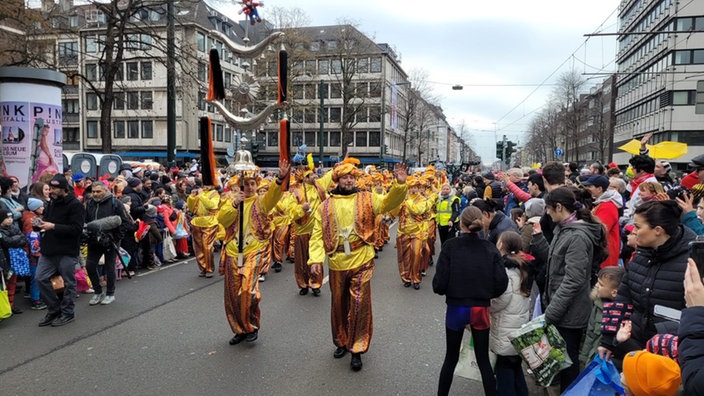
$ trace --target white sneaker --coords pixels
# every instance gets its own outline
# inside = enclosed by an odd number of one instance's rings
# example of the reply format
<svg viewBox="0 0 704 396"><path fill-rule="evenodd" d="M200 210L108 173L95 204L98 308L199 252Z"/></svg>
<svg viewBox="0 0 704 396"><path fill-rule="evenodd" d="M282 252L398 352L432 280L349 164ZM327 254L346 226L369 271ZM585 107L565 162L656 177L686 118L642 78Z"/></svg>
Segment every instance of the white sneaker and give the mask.
<svg viewBox="0 0 704 396"><path fill-rule="evenodd" d="M100 293L102 294L94 294L91 298L88 304L92 306L97 305L104 301L105 295L105 294Z"/></svg>
<svg viewBox="0 0 704 396"><path fill-rule="evenodd" d="M101 305L106 305L110 304L115 301L115 297L113 296L104 296L106 297L102 300Z"/></svg>
<svg viewBox="0 0 704 396"><path fill-rule="evenodd" d="M260 275L258 279L260 283L261 282L264 282L266 280L266 276L264 275Z"/></svg>

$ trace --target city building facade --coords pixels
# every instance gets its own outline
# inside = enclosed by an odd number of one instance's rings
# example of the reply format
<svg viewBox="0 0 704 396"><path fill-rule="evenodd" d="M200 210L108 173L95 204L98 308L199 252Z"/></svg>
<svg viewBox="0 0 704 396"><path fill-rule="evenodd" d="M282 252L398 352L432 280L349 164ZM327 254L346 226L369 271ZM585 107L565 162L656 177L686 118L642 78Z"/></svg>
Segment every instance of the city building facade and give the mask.
<svg viewBox="0 0 704 396"><path fill-rule="evenodd" d="M670 161L674 168L682 170L693 156L704 154L704 77L704 36L700 33L704 28L704 2L683 3L672 0L630 0L622 1L619 12L619 43L617 57L618 69L616 86L614 148L652 132L651 145L663 141L675 141L688 144L688 154ZM631 154L615 148L614 160L620 164L626 164Z"/></svg>

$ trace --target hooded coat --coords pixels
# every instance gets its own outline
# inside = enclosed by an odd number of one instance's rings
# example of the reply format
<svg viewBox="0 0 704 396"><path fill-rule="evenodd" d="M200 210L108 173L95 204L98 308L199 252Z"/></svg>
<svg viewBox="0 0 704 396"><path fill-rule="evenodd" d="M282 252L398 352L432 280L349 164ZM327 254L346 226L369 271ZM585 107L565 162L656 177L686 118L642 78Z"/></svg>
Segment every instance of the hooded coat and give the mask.
<svg viewBox="0 0 704 396"><path fill-rule="evenodd" d="M609 189L599 196L594 202L593 214L602 221L607 231L607 239L608 257L601 263L601 267L612 266L617 266L620 252L620 237L619 210L623 205L623 200L621 196L617 191Z"/></svg>
<svg viewBox="0 0 704 396"><path fill-rule="evenodd" d="M562 327L572 329L583 329L587 327L592 305L590 297L590 283L592 276L594 251L600 240L605 238L603 225L599 223L588 223L580 220L569 223L556 225L552 242L548 245L547 241L542 234L536 234L531 243L531 251L540 259L547 263L545 291L542 296L545 312L546 322Z"/></svg>

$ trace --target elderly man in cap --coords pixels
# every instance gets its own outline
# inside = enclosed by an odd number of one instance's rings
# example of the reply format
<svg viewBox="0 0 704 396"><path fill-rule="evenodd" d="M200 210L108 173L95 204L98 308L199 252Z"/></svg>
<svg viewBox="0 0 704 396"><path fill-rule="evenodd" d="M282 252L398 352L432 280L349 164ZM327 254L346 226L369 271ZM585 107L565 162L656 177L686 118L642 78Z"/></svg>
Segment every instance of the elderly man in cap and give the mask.
<svg viewBox="0 0 704 396"><path fill-rule="evenodd" d="M39 322L40 327L51 325L56 326L61 326L74 320L74 302L76 295L75 267L78 262L81 235L85 217L85 211L82 205L70 191L70 187L65 176L57 173L49 183L52 198L44 212L43 220L39 222L37 227L42 231L40 246L42 254L39 259L36 274L36 280L39 287L41 298L48 307L48 312L43 320ZM63 278L64 286L63 298L59 299L52 286L51 277L58 273Z"/></svg>
<svg viewBox="0 0 704 396"><path fill-rule="evenodd" d="M619 216L618 211L623 205L623 200L620 194L615 190L609 188L610 182L606 176L596 174L588 177L582 184L590 193L594 200L592 212L604 225L606 230L608 251L608 257L601 263L601 267L612 266L618 265L618 261L620 249L620 237Z"/></svg>
<svg viewBox="0 0 704 396"><path fill-rule="evenodd" d="M280 160L278 177L263 196L257 194L261 178L254 171L245 173L243 191L238 191L234 198L221 207L216 220L225 228L228 235L224 249L224 259L220 260L219 273L225 276L225 308L227 319L234 334L229 343L235 346L243 341L252 342L257 340L260 327L260 313L259 304L261 297L258 278L261 268L267 264L271 257L269 247L272 230L269 215L283 194L282 185L286 184L290 168L288 161ZM240 206L243 210L240 214Z"/></svg>
<svg viewBox="0 0 704 396"><path fill-rule="evenodd" d="M333 339L336 349L333 356L341 359L348 351L352 353L351 368L355 371L361 370L362 366L361 354L368 350L372 335L371 279L374 271L374 221L376 215L388 212L401 204L406 196L407 189L406 184L407 172L405 166L397 166L396 171L396 181L386 196L376 196L369 192L360 191L355 187L357 177L361 172L355 167L360 161L348 158L333 169L332 178L338 185L315 213L315 224L310 243L310 257L308 262L314 274L322 273L322 264L327 256L329 264L329 276L332 299L331 314Z"/></svg>

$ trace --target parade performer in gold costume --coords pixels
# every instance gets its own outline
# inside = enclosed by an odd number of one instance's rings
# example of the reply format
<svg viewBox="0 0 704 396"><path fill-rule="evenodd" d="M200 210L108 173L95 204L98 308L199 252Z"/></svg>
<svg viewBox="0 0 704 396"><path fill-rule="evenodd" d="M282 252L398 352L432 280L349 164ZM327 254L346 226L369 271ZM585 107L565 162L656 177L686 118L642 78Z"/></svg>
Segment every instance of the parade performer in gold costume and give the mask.
<svg viewBox="0 0 704 396"><path fill-rule="evenodd" d="M279 160L280 169L278 177L263 197L256 194L260 180L254 173L244 174L244 188L230 205L223 206L217 216L217 220L228 230L228 234L234 233L234 237L225 244L225 261L220 263L219 273L225 276L225 309L227 319L235 336L229 341L232 346L244 341L251 342L257 340L260 327L260 314L259 303L261 299L258 278L260 270L270 258L268 246L272 228L267 217L282 195L281 185L286 183L290 167L287 160ZM241 236L238 226L240 214L243 216ZM239 253L239 238L243 238L243 251ZM242 215L239 212L240 202L244 202Z"/></svg>
<svg viewBox="0 0 704 396"><path fill-rule="evenodd" d="M327 256L329 264L329 276L332 299L331 309L332 335L336 349L333 356L341 359L348 351L352 353L351 368L355 371L361 370L362 366L361 354L368 350L372 335L371 286L370 282L374 271L374 219L377 214L387 212L401 204L407 192L405 184L407 174L405 166L399 166L396 170L396 181L387 195L380 200L371 193L358 191L355 187L356 179L360 171L354 166L360 161L348 158L333 169L332 178L338 185L315 213L315 225L310 242L310 257L311 273L322 274L322 264Z"/></svg>
<svg viewBox="0 0 704 396"><path fill-rule="evenodd" d="M306 295L310 287L315 297L320 296L320 289L324 276L322 271L316 274L312 273L308 265L309 251L309 242L313 231L315 211L327 197L326 191L331 183L331 172L326 173L320 180L315 172L311 154L308 154L308 164L298 169L297 176L298 183L292 190L287 209L292 220L295 232L294 251L295 249L294 263L295 279L301 295Z"/></svg>
<svg viewBox="0 0 704 396"><path fill-rule="evenodd" d="M427 217L434 203L422 194L424 182L421 177L411 176L407 182L410 190L406 199L400 207L391 213L398 216L399 222L396 243L399 273L405 288L413 285L414 289L418 290L422 279L421 274L423 267L423 260L427 259L427 240L428 228Z"/></svg>
<svg viewBox="0 0 704 396"><path fill-rule="evenodd" d="M216 216L218 212L220 197L218 192L210 186L205 186L201 189L194 189L188 197L186 203L189 212L193 213L191 224L192 241L195 258L200 272L199 276L209 278L213 276L214 266L214 259L213 255L214 245L218 231L218 222Z"/></svg>

